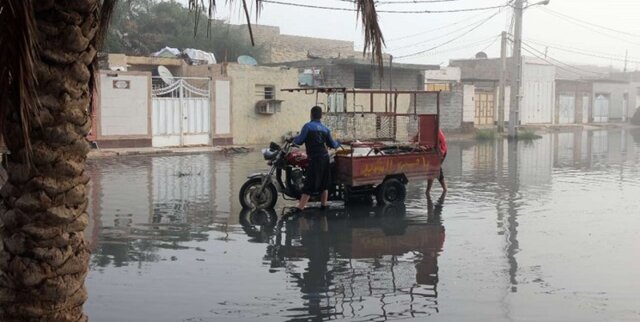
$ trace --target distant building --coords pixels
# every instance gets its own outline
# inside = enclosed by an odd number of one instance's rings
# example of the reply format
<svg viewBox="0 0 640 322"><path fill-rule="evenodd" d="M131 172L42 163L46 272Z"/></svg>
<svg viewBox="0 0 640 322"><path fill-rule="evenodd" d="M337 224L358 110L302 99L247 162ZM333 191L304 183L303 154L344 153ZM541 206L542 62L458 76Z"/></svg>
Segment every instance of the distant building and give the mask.
<svg viewBox="0 0 640 322"><path fill-rule="evenodd" d="M398 63L385 64L381 75L377 65L371 59L358 57L349 58L315 58L269 64L273 66L284 66L292 68L297 68L300 73L300 85L314 87L338 87L372 89L389 89L420 90L424 89L424 71L429 70L439 70L440 66L434 65L402 64Z"/></svg>
<svg viewBox="0 0 640 322"><path fill-rule="evenodd" d="M446 67L438 69L425 71L425 89L431 91L449 91L454 86L460 83L461 79L461 69L457 67Z"/></svg>
<svg viewBox="0 0 640 322"><path fill-rule="evenodd" d="M348 41L282 34L279 27L263 25L252 25L252 30L256 44L264 49L264 53L262 56L262 63L276 63L303 60L316 57L352 57L363 53L354 51L354 45L353 41ZM246 25L239 26L243 29L240 33L248 37L249 34Z"/></svg>
<svg viewBox="0 0 640 322"><path fill-rule="evenodd" d="M524 64L522 74L522 96L520 104L520 124L554 124L555 93L555 83L556 67L539 59L528 57L523 57ZM495 126L498 116L499 81L500 77L501 59L488 59L481 55L480 58L456 60L450 60L450 66L461 68L461 83L465 85L473 85L475 89L474 101L475 105L474 116L474 126ZM505 90L505 121L509 121L509 86ZM507 86L510 82L510 67L508 67L506 74ZM511 66L509 58L506 65Z"/></svg>

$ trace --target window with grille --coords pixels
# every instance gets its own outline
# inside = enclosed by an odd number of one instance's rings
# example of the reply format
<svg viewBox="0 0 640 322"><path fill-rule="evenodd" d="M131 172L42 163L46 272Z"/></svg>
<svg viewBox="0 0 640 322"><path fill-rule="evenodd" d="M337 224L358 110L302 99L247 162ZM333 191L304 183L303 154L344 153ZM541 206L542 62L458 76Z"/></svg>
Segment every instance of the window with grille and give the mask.
<svg viewBox="0 0 640 322"><path fill-rule="evenodd" d="M267 100L274 99L276 98L275 91L275 87L272 85L256 85L256 94L259 98Z"/></svg>

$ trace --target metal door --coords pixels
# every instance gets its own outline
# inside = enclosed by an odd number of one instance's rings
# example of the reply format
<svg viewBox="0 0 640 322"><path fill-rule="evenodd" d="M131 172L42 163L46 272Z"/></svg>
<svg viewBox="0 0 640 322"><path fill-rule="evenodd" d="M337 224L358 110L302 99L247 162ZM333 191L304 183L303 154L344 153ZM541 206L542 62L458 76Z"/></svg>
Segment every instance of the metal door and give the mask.
<svg viewBox="0 0 640 322"><path fill-rule="evenodd" d="M495 93L491 92L480 91L476 91L475 96L475 125L493 125L495 120Z"/></svg>
<svg viewBox="0 0 640 322"><path fill-rule="evenodd" d="M609 94L596 94L596 98L593 105L593 121L597 123L608 122L609 108Z"/></svg>
<svg viewBox="0 0 640 322"><path fill-rule="evenodd" d="M569 95L559 95L559 124L570 124L575 123L575 96Z"/></svg>
<svg viewBox="0 0 640 322"><path fill-rule="evenodd" d="M167 84L160 79L153 78L154 85L152 92L152 128L153 132L152 145L158 147L200 145L207 145L211 143L210 123L211 107L210 101L211 91L211 83L209 78L175 78L171 84Z"/></svg>

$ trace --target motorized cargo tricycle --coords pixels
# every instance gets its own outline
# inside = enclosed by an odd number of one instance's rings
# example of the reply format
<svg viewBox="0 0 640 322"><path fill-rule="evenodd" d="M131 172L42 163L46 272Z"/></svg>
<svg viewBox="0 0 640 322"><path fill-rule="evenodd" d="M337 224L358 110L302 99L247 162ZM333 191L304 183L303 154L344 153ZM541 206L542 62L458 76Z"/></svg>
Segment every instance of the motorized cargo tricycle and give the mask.
<svg viewBox="0 0 640 322"><path fill-rule="evenodd" d="M316 94L316 103L325 106L323 121L332 131L335 137L341 140L343 147L332 155L332 182L329 199L349 202L355 199L374 197L380 205L404 202L408 180L428 180L438 176L442 160L438 140L440 105L440 92L333 88L294 88L282 90ZM309 162L305 153L297 146L287 141L282 145L272 142L269 147L262 150L263 157L271 167L269 171L250 175L240 191L239 199L243 208L274 208L280 193L285 198L295 200L301 197L305 175ZM319 93L327 94L327 104L320 103L317 99ZM353 107L348 109L347 98L352 95Z"/></svg>

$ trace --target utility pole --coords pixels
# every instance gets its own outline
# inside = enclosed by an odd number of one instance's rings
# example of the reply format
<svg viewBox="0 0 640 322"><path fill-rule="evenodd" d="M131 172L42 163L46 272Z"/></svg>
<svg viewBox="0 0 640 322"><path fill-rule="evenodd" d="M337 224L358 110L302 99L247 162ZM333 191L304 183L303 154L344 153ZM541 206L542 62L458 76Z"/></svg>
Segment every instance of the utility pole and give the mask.
<svg viewBox="0 0 640 322"><path fill-rule="evenodd" d="M626 50L625 55L624 70L625 74L627 71L628 55L628 50Z"/></svg>
<svg viewBox="0 0 640 322"><path fill-rule="evenodd" d="M517 133L516 126L519 125L520 109L520 96L522 69L522 54L521 49L522 43L523 9L524 11L523 0L515 0L514 11L515 20L514 33L514 39L512 59L510 105L509 129L508 134L510 138L517 138Z"/></svg>
<svg viewBox="0 0 640 322"><path fill-rule="evenodd" d="M497 126L499 134L504 132L504 125L505 117L504 119L506 94L505 91L506 85L507 59L506 55L507 45L507 32L503 31L501 35L501 65L499 82L498 115L498 122Z"/></svg>

